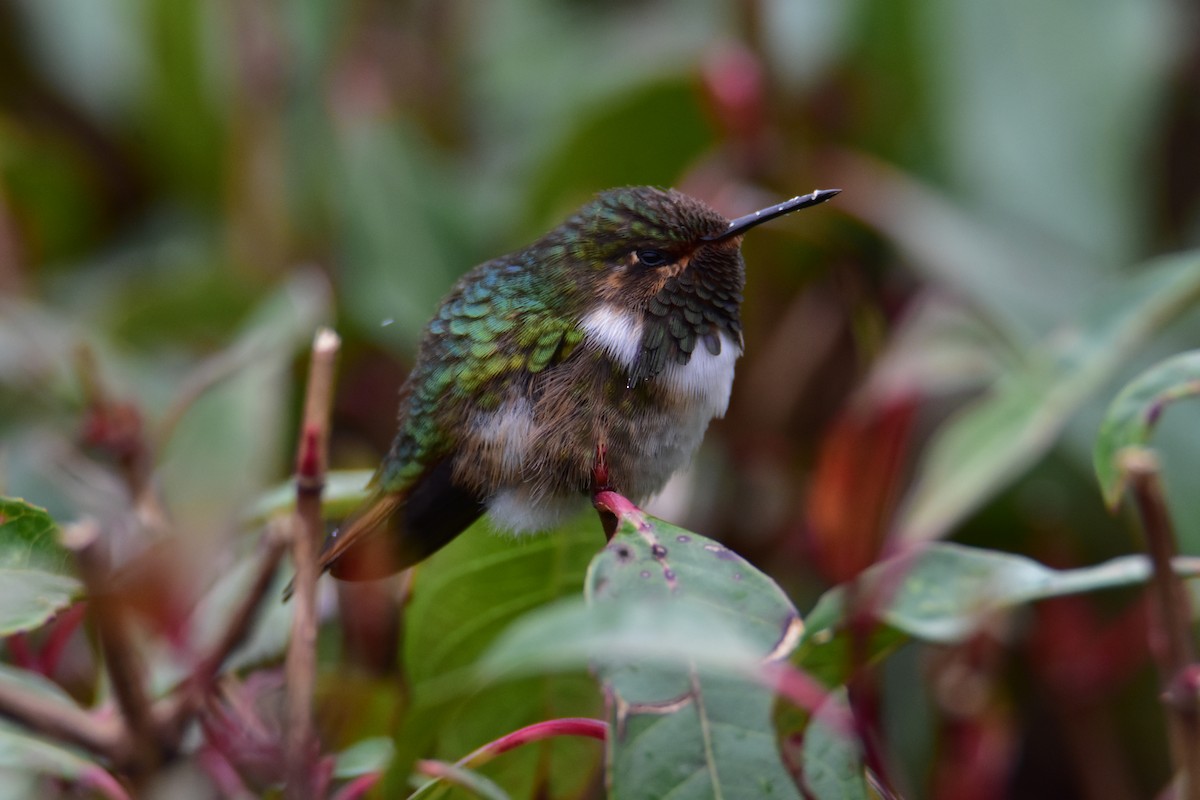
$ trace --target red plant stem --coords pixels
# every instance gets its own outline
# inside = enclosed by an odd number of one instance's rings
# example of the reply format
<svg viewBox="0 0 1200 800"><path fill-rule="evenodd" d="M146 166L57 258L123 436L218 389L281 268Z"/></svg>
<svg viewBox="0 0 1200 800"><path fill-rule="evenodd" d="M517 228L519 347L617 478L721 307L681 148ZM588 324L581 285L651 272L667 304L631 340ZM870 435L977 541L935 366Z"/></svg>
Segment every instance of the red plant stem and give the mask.
<svg viewBox="0 0 1200 800"><path fill-rule="evenodd" d="M264 538L266 547L253 582L239 606L230 615L228 625L220 638L194 668L191 678L193 683L199 687L207 687L216 676L224 662L249 634L275 577L289 540L284 524L278 521L268 525Z"/></svg>
<svg viewBox="0 0 1200 800"><path fill-rule="evenodd" d="M1142 525L1153 570L1150 583L1159 620L1156 641L1151 643L1165 672L1164 679L1168 680L1187 666L1194 658L1189 629L1188 603L1185 589L1174 573L1172 561L1176 554L1175 538L1159 480L1157 463L1147 451L1126 454L1123 463L1130 476L1130 486Z"/></svg>
<svg viewBox="0 0 1200 800"><path fill-rule="evenodd" d="M287 699L286 774L285 796L294 800L306 800L317 795L317 777L313 768L319 749L313 728L312 705L316 666L316 619L317 545L323 533L320 502L325 476L330 407L332 400L334 364L341 341L333 331L322 328L314 339L304 414L296 460L297 486L296 524L292 541L293 557L295 568L295 602L291 639L286 658Z"/></svg>
<svg viewBox="0 0 1200 800"><path fill-rule="evenodd" d="M482 746L456 763L461 767L480 763L477 759L490 758L532 742L562 736L575 736L591 738L604 741L608 734L608 725L605 721L587 718L562 718L536 723L522 728L505 735Z"/></svg>
<svg viewBox="0 0 1200 800"><path fill-rule="evenodd" d="M604 741L608 735L608 725L605 721L587 718L561 718L537 723L521 728L484 745L454 763L428 759L417 760L416 771L429 777L470 788L464 781L464 769L481 765L501 754L530 743L560 736L579 736Z"/></svg>
<svg viewBox="0 0 1200 800"><path fill-rule="evenodd" d="M1173 760L1183 779L1182 791L1177 796L1191 800L1200 800L1200 710L1194 673L1194 653L1190 629L1190 611L1185 587L1174 572L1172 562L1176 552L1175 535L1162 490L1157 460L1149 450L1133 449L1122 454L1121 466L1129 477L1132 496L1141 522L1153 570L1150 587L1156 613L1152 616L1151 650L1157 660L1168 721L1168 730Z"/></svg>
<svg viewBox="0 0 1200 800"><path fill-rule="evenodd" d="M416 762L417 771L436 780L441 780L470 789L465 780L467 776L465 769L482 765L498 755L533 742L563 736L576 736L605 741L608 735L608 725L605 721L587 718L561 718L537 723L521 728L484 745L454 763L428 759L421 759Z"/></svg>
<svg viewBox="0 0 1200 800"><path fill-rule="evenodd" d="M262 557L256 576L242 602L231 614L222 635L206 654L199 658L192 669L189 679L172 694L156 705L157 729L161 736L170 741L179 741L185 733L187 726L203 703L224 662L246 638L257 618L290 540L286 521L274 520L268 527L264 537L267 550Z"/></svg>
<svg viewBox="0 0 1200 800"><path fill-rule="evenodd" d="M641 511L634 503L615 491L609 489L605 489L597 492L593 497L593 505L598 511L610 513L619 519L635 513L640 515Z"/></svg>

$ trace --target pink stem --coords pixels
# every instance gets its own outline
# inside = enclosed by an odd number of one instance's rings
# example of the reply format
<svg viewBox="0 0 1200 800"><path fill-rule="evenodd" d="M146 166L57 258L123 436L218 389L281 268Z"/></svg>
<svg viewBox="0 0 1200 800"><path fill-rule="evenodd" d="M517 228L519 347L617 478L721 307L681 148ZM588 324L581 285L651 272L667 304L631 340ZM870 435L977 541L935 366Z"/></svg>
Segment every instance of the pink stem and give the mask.
<svg viewBox="0 0 1200 800"><path fill-rule="evenodd" d="M575 736L588 737L603 741L607 738L608 726L605 721L586 718L564 718L535 723L507 734L482 746L457 763L465 765L484 755L495 756L532 742L559 736Z"/></svg>
<svg viewBox="0 0 1200 800"><path fill-rule="evenodd" d="M598 510L606 511L615 515L619 518L634 514L641 514L640 509L628 499L613 490L606 490L597 493L593 499L593 504Z"/></svg>

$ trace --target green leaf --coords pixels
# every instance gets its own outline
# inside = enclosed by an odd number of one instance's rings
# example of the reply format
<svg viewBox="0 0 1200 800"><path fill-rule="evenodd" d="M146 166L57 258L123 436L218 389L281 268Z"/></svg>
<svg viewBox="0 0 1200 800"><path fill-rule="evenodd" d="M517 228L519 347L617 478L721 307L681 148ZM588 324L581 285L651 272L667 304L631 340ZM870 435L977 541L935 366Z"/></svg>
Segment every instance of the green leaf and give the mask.
<svg viewBox="0 0 1200 800"><path fill-rule="evenodd" d="M675 664L654 666L641 658L623 658L610 653L595 667L609 697L608 773L612 798L799 798L799 794L780 757L771 712L774 698L771 691L757 682L706 668L702 661L677 657ZM589 569L588 598L598 609L610 604L629 604L644 609L642 631L671 640L672 609L685 609L690 638L709 648L720 647L721 637L704 634L724 628L737 632L754 663L787 656L801 629L800 617L784 593L768 577L719 543L643 515L639 510L622 513L617 533Z"/></svg>
<svg viewBox="0 0 1200 800"><path fill-rule="evenodd" d="M58 528L45 510L18 499L0 498L0 637L39 627L73 602L83 590L80 582L70 575L70 556L58 541Z"/></svg>
<svg viewBox="0 0 1200 800"><path fill-rule="evenodd" d="M345 470L328 472L321 497L322 518L336 520L349 516L368 496L367 484L374 473L374 470ZM261 524L270 517L295 508L296 494L295 478L291 479L267 491L252 503L245 519L250 524Z"/></svg>
<svg viewBox="0 0 1200 800"><path fill-rule="evenodd" d="M501 686L479 687L477 664L482 655L512 622L557 599L581 595L588 562L604 542L603 533L592 513L545 535L515 540L480 521L416 569L412 599L405 616L404 663L410 680L413 705L397 732L395 770L405 770L418 755L454 762L482 745L512 731L546 719L574 716L599 717L601 696L580 662L564 675L528 670ZM537 742L504 755L480 770L515 797L528 797L543 789L548 796L568 798L581 793L600 766L600 749L595 743L569 737Z"/></svg>
<svg viewBox="0 0 1200 800"><path fill-rule="evenodd" d="M863 573L853 591L866 603L875 597L883 606L875 613L883 626L870 651L874 658L894 647L908 637L945 644L963 641L987 619L998 612L1048 598L1146 583L1152 571L1148 559L1142 556L1125 556L1094 566L1064 570L1055 570L1022 556L940 542L877 564ZM808 616L806 629L796 659L799 664L832 684L842 682L849 669L846 633L842 630L848 588L839 585L825 593ZM1176 572L1183 577L1200 576L1200 558L1176 558Z"/></svg>
<svg viewBox="0 0 1200 800"><path fill-rule="evenodd" d="M867 800L868 796L861 753L858 744L837 731L828 721L828 715L836 706L846 710L848 703L845 691L840 689L814 716L804 733L802 754L803 774L806 786L816 800Z"/></svg>
<svg viewBox="0 0 1200 800"><path fill-rule="evenodd" d="M1127 477L1122 469L1120 455L1123 449L1147 445L1153 429L1167 405L1179 399L1200 394L1200 351L1190 351L1167 359L1148 369L1125 387L1112 402L1105 416L1095 442L1094 466L1106 502L1112 509L1118 505Z"/></svg>
<svg viewBox="0 0 1200 800"><path fill-rule="evenodd" d="M733 723L722 732L740 738L741 747L730 750L741 758L752 749L754 763L768 754L772 762L766 773L778 776L770 694L746 679L760 672L769 644L752 639L734 616L714 612L713 601L686 595L666 602L635 596L588 603L579 598L567 598L522 617L502 634L478 663L478 677L491 683L546 671L567 671L589 666L601 674L619 674L624 699L635 699L644 707L660 692L673 700L692 692L691 678L695 672L703 683L702 696L711 719L725 720L733 714ZM631 737L627 726L621 743L623 763L639 758L630 747L663 748L646 756L649 767L669 772L682 756L703 761L703 742L697 739L700 730L695 711L698 704L692 702L674 714L632 714L625 719L637 728L658 721L665 725L650 733L670 740L658 745L655 738ZM622 790L648 776L629 773L620 777ZM660 785L648 792L670 791Z"/></svg>
<svg viewBox="0 0 1200 800"><path fill-rule="evenodd" d="M391 739L384 737L372 737L357 742L344 750L337 755L334 770L334 777L344 779L381 771L386 768L394 752L394 747Z"/></svg>
<svg viewBox="0 0 1200 800"><path fill-rule="evenodd" d="M712 606L686 597L669 604L643 604L633 600L594 605L578 597L568 597L524 615L505 630L476 664L476 677L484 682L493 683L535 674L593 667L600 663L612 665L634 661L644 664L675 667L692 662L702 663L706 668L736 677L758 672L763 654L732 622L710 617ZM453 675L447 681L461 682L461 676Z"/></svg>
<svg viewBox="0 0 1200 800"><path fill-rule="evenodd" d="M525 615L505 631L477 663L478 677L492 682L544 671L565 671L591 664L610 692L610 730L621 732L610 739L610 782L612 797L710 797L718 790L725 797L799 797L779 755L772 718L773 694L751 678L761 671L764 659L785 657L799 633L799 616L780 588L725 546L633 511L589 569L587 605L572 597Z"/></svg>
<svg viewBox="0 0 1200 800"><path fill-rule="evenodd" d="M1200 253L1190 252L1153 261L1103 295L1081 322L1058 330L1040 349L1029 354L1029 360L998 380L988 395L961 411L941 428L927 449L912 490L906 499L899 524L902 537L910 541L929 540L946 534L1039 459L1051 447L1070 418L1156 330L1200 300Z"/></svg>
<svg viewBox="0 0 1200 800"><path fill-rule="evenodd" d="M511 800L510 795L497 784L478 772L457 764L439 762L438 766L441 771L441 776L426 783L409 796L409 800L417 800L417 798L431 798L439 796L439 790L446 790L449 784L467 790L471 796L487 800Z"/></svg>

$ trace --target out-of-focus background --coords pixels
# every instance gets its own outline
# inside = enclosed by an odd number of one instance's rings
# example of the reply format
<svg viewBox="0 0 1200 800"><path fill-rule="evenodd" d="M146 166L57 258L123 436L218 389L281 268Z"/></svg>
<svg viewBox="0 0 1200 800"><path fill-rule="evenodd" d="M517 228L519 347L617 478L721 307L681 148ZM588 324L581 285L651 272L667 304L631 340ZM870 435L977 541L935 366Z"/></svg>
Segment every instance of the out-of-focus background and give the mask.
<svg viewBox="0 0 1200 800"><path fill-rule="evenodd" d="M1088 460L1097 420L1122 380L1160 356L1190 347L1200 326L1172 308L1132 339L1103 340L1082 322L1136 292L1143 261L1200 244L1200 45L1196 6L1183 0L415 0L0 0L0 493L30 498L63 519L123 514L121 430L87 415L98 397L123 405L128 424L146 429L174 530L219 570L247 503L289 473L306 344L318 322L332 323L344 339L334 421L333 467L372 467L392 437L396 397L423 325L459 273L535 239L598 190L622 184L675 185L733 216L818 187L845 189L836 201L757 230L747 241L746 345L728 417L713 425L695 468L655 503L657 513L725 541L771 572L804 609L823 587L850 577L875 558L885 537L946 537L1028 554L1059 567L1090 563L1138 548L1127 520L1104 512ZM888 665L894 755L916 796L954 796L955 780L975 781L973 797L1143 797L1164 782L1166 759L1139 606L1134 595L1045 603L966 652L904 651ZM1194 415L1182 409L1163 422L1167 485L1186 549L1200 553L1200 496L1190 484L1200 453ZM1028 392L980 423L977 438L937 445L939 435L997 392L1033 374ZM1082 340L1090 372L1080 377L1060 359ZM953 683L958 674L982 680L987 692Z"/></svg>

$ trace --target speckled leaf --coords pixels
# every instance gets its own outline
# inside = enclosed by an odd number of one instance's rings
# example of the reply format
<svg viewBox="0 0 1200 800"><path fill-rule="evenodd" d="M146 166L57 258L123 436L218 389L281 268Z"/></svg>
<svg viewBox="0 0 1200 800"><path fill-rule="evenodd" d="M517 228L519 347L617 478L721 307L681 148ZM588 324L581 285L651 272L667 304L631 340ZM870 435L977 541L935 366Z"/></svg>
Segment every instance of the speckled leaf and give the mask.
<svg viewBox="0 0 1200 800"><path fill-rule="evenodd" d="M592 667L599 663L622 665L631 662L648 665L677 667L692 662L730 677L758 673L762 665L762 651L735 623L710 616L711 603L691 598L677 598L671 603L640 603L636 597L600 604L589 604L581 597L566 597L522 616L502 632L476 664L475 677L487 684L517 677ZM445 679L461 686L464 676L451 674Z"/></svg>
<svg viewBox="0 0 1200 800"><path fill-rule="evenodd" d="M771 715L773 693L759 685L687 658L673 665L612 657L595 666L609 696L608 780L611 798L799 798L799 794L780 757ZM803 629L795 608L776 584L723 545L646 516L626 502L618 508L619 526L608 547L591 562L587 585L588 600L596 607L633 603L646 609L652 621L660 608L663 628L671 623L670 607L685 603L697 617L697 625L735 629L761 661L786 657Z"/></svg>
<svg viewBox="0 0 1200 800"><path fill-rule="evenodd" d="M1115 398L1106 413L1094 445L1094 466L1106 503L1115 508L1119 502L1126 480L1120 457L1122 450L1147 444L1154 427L1167 405L1179 399L1200 394L1200 350L1178 354L1155 365L1130 382Z"/></svg>
<svg viewBox="0 0 1200 800"><path fill-rule="evenodd" d="M0 498L0 636L39 627L72 602L81 592L81 584L68 574L70 563L69 555L57 541L58 528L45 510L18 499Z"/></svg>
<svg viewBox="0 0 1200 800"><path fill-rule="evenodd" d="M943 542L878 564L862 574L856 593L863 598L878 597L884 606L877 614L882 624L870 651L874 657L910 637L941 644L962 641L990 616L1016 606L1048 598L1144 583L1150 575L1149 561L1143 556L1124 556L1095 566L1064 570L1051 569L1026 557ZM846 636L842 629L846 589L838 586L823 595L807 618L807 627L795 661L831 684L841 683L849 667ZM1176 572L1185 577L1200 576L1200 559L1180 557L1175 560Z"/></svg>

